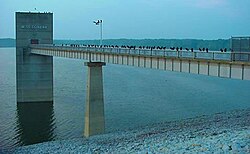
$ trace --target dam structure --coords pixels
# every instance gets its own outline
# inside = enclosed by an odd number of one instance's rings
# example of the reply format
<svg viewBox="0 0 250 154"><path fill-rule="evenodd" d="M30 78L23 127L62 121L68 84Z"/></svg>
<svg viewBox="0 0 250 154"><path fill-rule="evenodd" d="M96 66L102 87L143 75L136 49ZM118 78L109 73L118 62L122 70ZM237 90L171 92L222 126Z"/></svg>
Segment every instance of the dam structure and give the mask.
<svg viewBox="0 0 250 154"><path fill-rule="evenodd" d="M250 52L221 52L175 51L167 49L144 49L136 48L132 49L117 47L113 48L109 47L81 45L73 46L57 45L53 44L53 13L44 13L16 12L16 59L17 103L36 102L53 102L53 57L61 57L86 60L85 64L88 68L87 90L85 112L85 121L84 136L88 137L94 135L104 133L105 131L104 97L103 92L103 81L102 68L106 63L132 66L137 67L156 69L167 71L173 71L198 74L203 75L244 80L250 80Z"/></svg>

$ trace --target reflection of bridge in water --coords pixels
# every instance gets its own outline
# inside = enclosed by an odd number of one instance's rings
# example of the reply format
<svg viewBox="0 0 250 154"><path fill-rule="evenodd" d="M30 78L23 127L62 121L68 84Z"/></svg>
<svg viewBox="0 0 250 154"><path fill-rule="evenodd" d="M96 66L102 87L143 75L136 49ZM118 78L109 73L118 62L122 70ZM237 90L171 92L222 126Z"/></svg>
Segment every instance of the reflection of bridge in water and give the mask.
<svg viewBox="0 0 250 154"><path fill-rule="evenodd" d="M53 102L53 56L90 60L84 64L88 67L87 92L86 99L84 135L87 137L97 134L104 133L105 124L104 111L103 86L102 68L106 63L126 65L148 68L152 68L164 70L199 74L213 76L246 80L250 80L250 59L249 53L243 53L193 52L162 50L148 50L134 49L134 50L119 48L104 48L82 47L57 46L49 45L53 43L53 13L48 13L16 12L16 65L17 103L49 102ZM23 119L20 119L21 127L26 124ZM19 114L23 114L24 109L20 106ZM44 121L48 121L51 119L47 116Z"/></svg>

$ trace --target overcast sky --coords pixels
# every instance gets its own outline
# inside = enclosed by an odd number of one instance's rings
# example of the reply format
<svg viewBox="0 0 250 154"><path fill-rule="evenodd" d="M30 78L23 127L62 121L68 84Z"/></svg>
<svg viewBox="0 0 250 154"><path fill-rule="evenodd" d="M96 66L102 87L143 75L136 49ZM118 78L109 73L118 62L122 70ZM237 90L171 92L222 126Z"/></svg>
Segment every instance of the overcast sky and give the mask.
<svg viewBox="0 0 250 154"><path fill-rule="evenodd" d="M229 38L232 36L250 36L250 0L0 0L0 38L15 38L15 12L20 11L34 11L34 8L41 12L54 12L54 39L99 39L99 27L93 24L93 20L99 19L103 19L104 38L108 39L115 38L175 38L182 39L186 38L205 39Z"/></svg>

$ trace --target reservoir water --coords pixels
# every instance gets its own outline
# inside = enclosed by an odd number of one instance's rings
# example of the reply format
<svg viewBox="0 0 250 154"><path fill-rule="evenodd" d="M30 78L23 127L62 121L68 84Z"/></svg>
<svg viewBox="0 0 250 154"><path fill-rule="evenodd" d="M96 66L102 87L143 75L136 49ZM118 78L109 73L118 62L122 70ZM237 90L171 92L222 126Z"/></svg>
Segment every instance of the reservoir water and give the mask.
<svg viewBox="0 0 250 154"><path fill-rule="evenodd" d="M131 66L112 65L108 64L104 69L105 118L106 122L106 132L111 133L120 130L139 127L156 123L187 118L237 109L250 108L250 81L246 81L183 73L131 67ZM60 140L83 137L85 100L86 89L87 69L84 65L82 60L60 58L54 57L54 103L16 103L15 58L15 48L0 48L0 149L5 149L53 140Z"/></svg>

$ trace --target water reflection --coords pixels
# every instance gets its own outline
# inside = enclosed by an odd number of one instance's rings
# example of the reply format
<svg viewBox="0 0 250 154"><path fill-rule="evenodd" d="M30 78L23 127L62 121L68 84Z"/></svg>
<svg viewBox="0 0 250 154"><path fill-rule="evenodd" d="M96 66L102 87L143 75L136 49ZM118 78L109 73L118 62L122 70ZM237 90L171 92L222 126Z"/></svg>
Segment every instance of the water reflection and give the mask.
<svg viewBox="0 0 250 154"><path fill-rule="evenodd" d="M21 145L27 145L49 141L53 140L55 137L54 133L55 125L53 102L42 102L40 103L17 103L17 134L19 142L17 142Z"/></svg>

